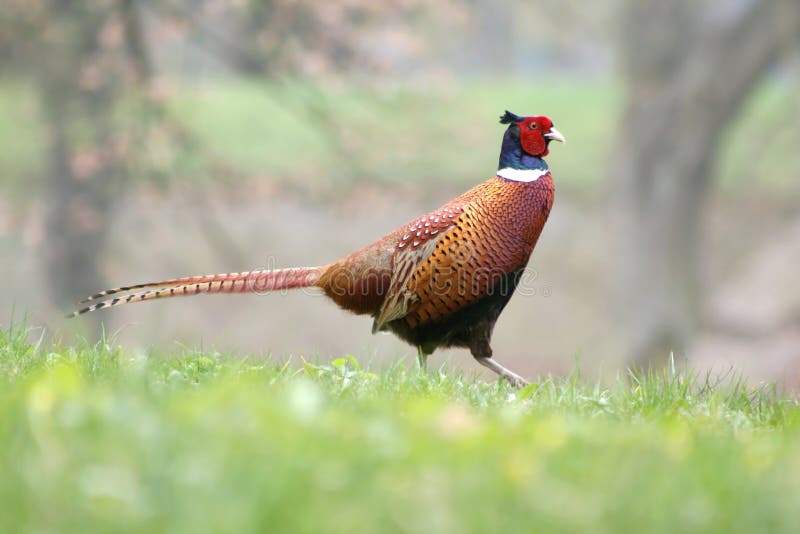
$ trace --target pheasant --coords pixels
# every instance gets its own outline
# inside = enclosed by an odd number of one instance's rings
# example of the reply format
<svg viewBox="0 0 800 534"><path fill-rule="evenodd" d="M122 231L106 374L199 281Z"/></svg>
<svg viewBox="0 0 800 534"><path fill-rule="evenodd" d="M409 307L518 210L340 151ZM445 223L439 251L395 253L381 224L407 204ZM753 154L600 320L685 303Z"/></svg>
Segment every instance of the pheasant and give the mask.
<svg viewBox="0 0 800 534"><path fill-rule="evenodd" d="M494 176L439 208L404 225L371 244L328 265L187 277L120 287L99 292L78 303L100 301L73 312L71 316L119 305L163 298L211 293L249 293L309 287L318 287L340 307L353 313L373 316L372 332L389 331L417 348L420 366L424 368L427 357L440 347L466 347L477 361L516 386L527 384L525 380L493 359L490 341L495 323L516 288L550 212L554 198L554 183L544 157L548 155L550 141L566 141L546 116L519 116L507 111L500 118L500 124L508 124L502 140L498 170Z"/></svg>

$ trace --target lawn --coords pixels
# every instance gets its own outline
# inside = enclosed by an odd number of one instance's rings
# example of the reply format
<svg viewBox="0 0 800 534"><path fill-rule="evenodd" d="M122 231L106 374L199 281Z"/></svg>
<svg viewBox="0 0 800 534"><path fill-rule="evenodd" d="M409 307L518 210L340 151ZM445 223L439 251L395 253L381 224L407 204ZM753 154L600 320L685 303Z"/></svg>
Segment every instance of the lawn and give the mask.
<svg viewBox="0 0 800 534"><path fill-rule="evenodd" d="M717 532L796 531L800 481L800 410L797 401L768 388L748 389L732 378L715 384L689 373L668 372L636 381L627 376L608 386L597 386L576 375L568 378L544 378L519 391L443 369L421 374L400 366L373 370L352 356L325 365L298 360L281 368L263 356L240 357L187 349L171 354L131 353L107 340L96 345L63 346L38 339L40 331L14 326L0 332L0 531L321 532L508 532L557 531L610 532Z"/></svg>

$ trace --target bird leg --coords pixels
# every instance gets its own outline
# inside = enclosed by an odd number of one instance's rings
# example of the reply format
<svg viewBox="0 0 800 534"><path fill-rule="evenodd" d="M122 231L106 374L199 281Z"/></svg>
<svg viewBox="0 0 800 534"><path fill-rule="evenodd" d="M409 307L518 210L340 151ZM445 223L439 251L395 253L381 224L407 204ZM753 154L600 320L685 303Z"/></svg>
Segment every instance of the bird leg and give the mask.
<svg viewBox="0 0 800 534"><path fill-rule="evenodd" d="M419 346L418 349L417 361L418 365L418 370L421 372L425 372L427 368L427 358L430 354L425 352L422 346Z"/></svg>
<svg viewBox="0 0 800 534"><path fill-rule="evenodd" d="M494 360L490 357L476 357L477 362L495 372L507 381L512 387L523 387L529 384L529 382L523 378Z"/></svg>
<svg viewBox="0 0 800 534"><path fill-rule="evenodd" d="M482 365L488 368L506 380L512 387L521 387L528 385L528 381L502 365L496 361L492 359L492 350L489 343L488 335L480 335L475 337L470 344L469 348L474 358Z"/></svg>

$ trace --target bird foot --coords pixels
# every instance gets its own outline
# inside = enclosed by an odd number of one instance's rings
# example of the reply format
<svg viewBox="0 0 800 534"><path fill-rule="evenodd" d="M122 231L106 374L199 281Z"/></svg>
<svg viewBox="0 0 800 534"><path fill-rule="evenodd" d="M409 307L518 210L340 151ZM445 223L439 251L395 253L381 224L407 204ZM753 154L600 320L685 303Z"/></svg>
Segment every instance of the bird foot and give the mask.
<svg viewBox="0 0 800 534"><path fill-rule="evenodd" d="M515 388L521 388L529 385L529 382L520 376L510 371L508 375L504 374L502 376L506 381L509 385Z"/></svg>
<svg viewBox="0 0 800 534"><path fill-rule="evenodd" d="M529 382L520 376L506 368L491 358L475 358L479 363L490 369L499 375L509 383L512 387L519 388L523 387L529 384Z"/></svg>

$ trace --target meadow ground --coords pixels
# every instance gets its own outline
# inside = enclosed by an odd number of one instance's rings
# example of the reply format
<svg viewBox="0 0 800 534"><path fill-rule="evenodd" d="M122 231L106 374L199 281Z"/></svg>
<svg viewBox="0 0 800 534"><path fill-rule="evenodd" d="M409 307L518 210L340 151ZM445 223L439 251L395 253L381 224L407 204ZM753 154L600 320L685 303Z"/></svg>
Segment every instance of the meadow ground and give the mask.
<svg viewBox="0 0 800 534"><path fill-rule="evenodd" d="M588 384L576 374L569 378L544 378L519 391L438 369L422 375L399 366L371 371L351 356L322 365L307 361L277 369L266 357L242 357L187 350L174 354L130 353L109 340L96 345L62 346L37 339L40 332L17 325L0 331L0 531L337 532L509 532L554 531L615 532L796 532L800 479L800 406L773 388L747 389L732 378L719 382L672 371L638 380L626 376L608 387Z"/></svg>

